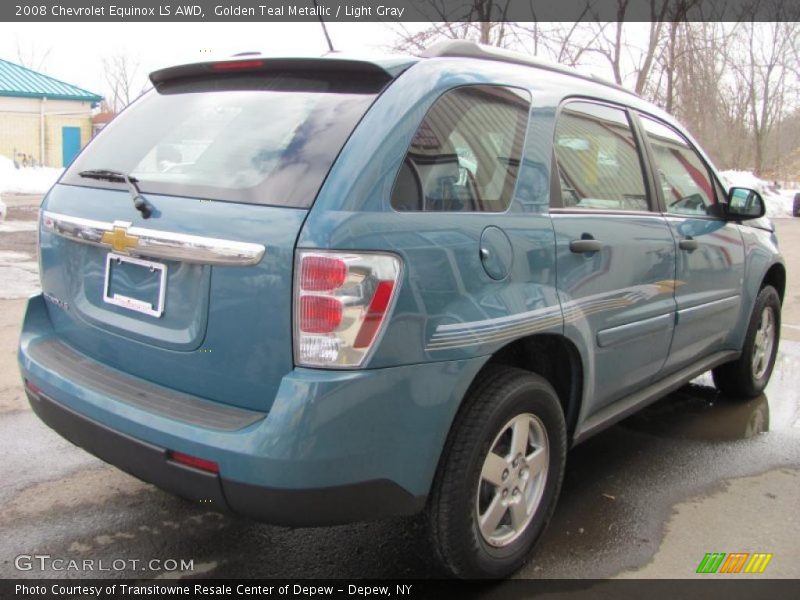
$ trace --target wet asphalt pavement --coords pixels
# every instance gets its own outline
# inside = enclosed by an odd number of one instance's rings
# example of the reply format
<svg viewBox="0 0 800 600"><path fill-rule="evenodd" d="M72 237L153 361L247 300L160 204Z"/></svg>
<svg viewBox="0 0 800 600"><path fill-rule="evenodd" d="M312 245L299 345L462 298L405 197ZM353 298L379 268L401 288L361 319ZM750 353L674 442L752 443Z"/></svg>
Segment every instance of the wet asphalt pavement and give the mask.
<svg viewBox="0 0 800 600"><path fill-rule="evenodd" d="M800 407L800 342L784 339L769 387L761 398L742 403L719 396L707 375L574 449L569 456L564 487L556 513L531 562L520 572L519 577L608 577L635 572L655 560L661 570L648 576L689 577L706 551L745 552L763 530L768 532L767 546L748 550L775 552L767 576L800 577L796 559L800 549ZM211 513L140 482L77 449L44 426L25 405L19 384L11 383L15 334L24 301L0 302L0 481L0 577L141 577L191 575L196 577L375 578L441 576L426 546L421 518L407 518L320 529L290 530ZM119 559L141 561L120 571L64 572L16 569L15 556L43 554L61 558L102 560L106 566ZM193 570L171 573L150 569L142 563L154 559L193 560ZM702 526L695 537L678 533L691 510L699 511ZM666 548L676 544L687 564L663 554ZM800 324L800 315L783 314L785 323ZM724 540L733 540L737 547L716 547ZM800 279L799 263L789 269Z"/></svg>

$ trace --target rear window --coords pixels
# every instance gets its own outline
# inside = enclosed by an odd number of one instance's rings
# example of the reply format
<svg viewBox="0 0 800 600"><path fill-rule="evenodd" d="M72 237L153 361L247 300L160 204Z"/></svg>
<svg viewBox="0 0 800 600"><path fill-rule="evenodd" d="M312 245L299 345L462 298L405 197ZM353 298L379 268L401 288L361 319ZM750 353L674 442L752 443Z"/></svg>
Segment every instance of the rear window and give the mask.
<svg viewBox="0 0 800 600"><path fill-rule="evenodd" d="M68 169L62 183L105 188L125 188L121 184L81 177L79 173L86 170L109 169L122 171L136 178L142 192L303 208L311 206L324 179L346 140L375 97L384 82L327 72L323 75L276 73L171 82L163 83L136 102L102 132Z"/></svg>

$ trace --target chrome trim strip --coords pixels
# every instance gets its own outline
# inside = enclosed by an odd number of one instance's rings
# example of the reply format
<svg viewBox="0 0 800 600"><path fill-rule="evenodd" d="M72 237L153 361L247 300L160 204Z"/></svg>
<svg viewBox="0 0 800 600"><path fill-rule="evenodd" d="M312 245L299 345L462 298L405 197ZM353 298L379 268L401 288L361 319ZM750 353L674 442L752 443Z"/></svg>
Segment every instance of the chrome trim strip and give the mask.
<svg viewBox="0 0 800 600"><path fill-rule="evenodd" d="M139 238L136 247L113 251L133 256L156 258L201 264L228 266L243 266L257 264L265 254L266 248L260 244L184 234L139 227L129 227L130 223L118 222L110 223L44 211L42 217L42 228L70 240L111 249L112 245L102 240L104 234L113 231L115 227L127 227L127 235Z"/></svg>
<svg viewBox="0 0 800 600"><path fill-rule="evenodd" d="M630 218L634 217L639 218L655 218L663 220L666 216L659 212L640 210L608 209L574 208L575 207L565 208L554 207L549 209L549 213L551 217L585 217L590 215L595 216L609 217Z"/></svg>

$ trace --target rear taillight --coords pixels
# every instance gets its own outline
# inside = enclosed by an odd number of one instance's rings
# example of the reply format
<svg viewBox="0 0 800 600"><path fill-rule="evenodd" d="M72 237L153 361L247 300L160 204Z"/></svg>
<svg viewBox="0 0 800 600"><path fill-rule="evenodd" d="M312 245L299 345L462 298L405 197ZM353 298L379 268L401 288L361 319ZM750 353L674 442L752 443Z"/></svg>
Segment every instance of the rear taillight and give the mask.
<svg viewBox="0 0 800 600"><path fill-rule="evenodd" d="M296 364L302 366L353 368L363 365L370 351L374 346L391 307L398 285L401 267L400 259L390 254L310 251L298 251L295 275L294 328Z"/></svg>
<svg viewBox="0 0 800 600"><path fill-rule="evenodd" d="M393 294L394 285L394 281L380 281L377 286L367 311L362 325L354 342L354 348L360 348L369 347L375 337L388 307Z"/></svg>
<svg viewBox="0 0 800 600"><path fill-rule="evenodd" d="M305 291L327 291L334 290L339 287L344 283L347 272L347 266L343 259L324 256L312 256L305 256L301 263L301 288Z"/></svg>
<svg viewBox="0 0 800 600"><path fill-rule="evenodd" d="M305 295L300 297L299 310L299 327L302 332L318 334L334 332L341 325L343 309L342 304L338 299L327 296L311 295Z"/></svg>

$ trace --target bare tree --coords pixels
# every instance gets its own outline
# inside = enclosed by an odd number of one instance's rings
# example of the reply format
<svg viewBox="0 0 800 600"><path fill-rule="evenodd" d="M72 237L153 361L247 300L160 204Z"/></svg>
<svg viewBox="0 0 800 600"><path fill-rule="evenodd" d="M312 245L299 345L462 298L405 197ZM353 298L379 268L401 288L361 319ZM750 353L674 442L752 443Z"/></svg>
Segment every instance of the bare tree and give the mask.
<svg viewBox="0 0 800 600"><path fill-rule="evenodd" d="M105 100L106 108L113 112L118 112L142 94L147 88L146 82L143 83L139 71L139 63L122 52L102 59L103 70L109 93Z"/></svg>
<svg viewBox="0 0 800 600"><path fill-rule="evenodd" d="M624 85L629 75L633 80L632 89L638 94L643 94L648 84L655 61L663 46L667 31L665 20L667 16L679 16L684 4L695 2L697 0L649 0L650 21L647 41L643 46L639 43L631 43L626 35L629 25L625 20L632 5L630 0L616 0L616 22L600 21L598 12L594 9L589 8L594 20L589 26L590 30L594 33L592 43L584 48L584 52L597 54L605 58L611 69L613 77L617 84ZM623 71L629 64L631 68L630 74Z"/></svg>
<svg viewBox="0 0 800 600"><path fill-rule="evenodd" d="M554 22L544 23L535 20L536 12L531 8L533 21L526 23L513 23L509 30L515 41L514 48L538 56L550 59L558 63L573 67L580 65L586 52L595 45L597 38L601 32L590 30L584 20L590 13L591 3L587 2L581 11L572 22Z"/></svg>
<svg viewBox="0 0 800 600"><path fill-rule="evenodd" d="M653 92L652 99L677 116L702 143L705 149L720 163L729 166L742 164L741 140L748 137L743 110L745 104L730 77L730 59L725 51L734 32L722 24L715 22L685 22L670 24L666 45L658 62L662 77L657 81L651 81L651 85L664 85Z"/></svg>
<svg viewBox="0 0 800 600"><path fill-rule="evenodd" d="M587 0L582 12L571 22L550 23L538 21L534 3L530 0L530 22L506 22L505 15L509 0L460 0L461 13L452 11L455 1L431 0L422 3L438 21L414 33L404 26L393 49L416 52L442 39L466 39L524 52L571 66L598 69L598 62L606 65L614 80L678 116L718 163L725 168L753 169L760 174L772 173L793 162L786 157L799 155L797 137L783 127L791 115L794 124L800 111L800 24L779 11L786 9L783 0L742 0L740 20L734 22L719 18L731 8L728 0L649 0L646 8L635 4L634 0L613 0L615 21L602 21L609 16L594 0ZM626 22L633 12L649 8L650 24ZM761 21L768 9L774 13L775 22Z"/></svg>
<svg viewBox="0 0 800 600"><path fill-rule="evenodd" d="M434 43L443 39L462 39L471 40L484 44L504 47L508 24L505 19L510 0L467 0L457 4L443 0L430 0L418 6L422 19L431 22L431 25L423 30L412 33L401 23L398 38L392 49L406 51L420 51ZM491 20L500 17L499 21Z"/></svg>
<svg viewBox="0 0 800 600"><path fill-rule="evenodd" d="M397 25L395 42L390 46L391 50L417 53L437 42L448 39L462 39L519 51L571 66L579 65L587 49L592 46L596 34L588 30L583 20L588 16L592 0L587 1L581 11L577 12L575 20L570 22L541 22L537 20L536 8L532 1L528 4L530 20L525 22L493 21L492 17L504 19L512 0L466 0L459 5L441 0L430 0L423 6L427 9L422 14L441 19L420 30L412 31L403 23Z"/></svg>
<svg viewBox="0 0 800 600"><path fill-rule="evenodd" d="M741 23L737 29L737 44L730 44L729 51L733 58L731 62L737 86L747 99L749 126L752 130L753 170L760 175L765 168L764 159L767 140L774 126L785 114L786 109L797 107L786 105L787 93L791 88L796 96L797 89L796 78L792 76L797 67L796 61L788 61L792 56L792 46L800 32L800 24L793 22L750 23Z"/></svg>
<svg viewBox="0 0 800 600"><path fill-rule="evenodd" d="M614 79L618 85L623 83L623 77L621 69L623 46L623 35L625 14L630 0L617 0L616 22L601 22L596 17L592 27L596 34L596 43L592 47L588 47L586 51L601 55L607 60L611 68Z"/></svg>
<svg viewBox="0 0 800 600"><path fill-rule="evenodd" d="M25 47L17 37L16 44L16 51L17 63L29 69L36 71L41 71L45 70L47 60L53 47L49 47L43 50L32 43Z"/></svg>

